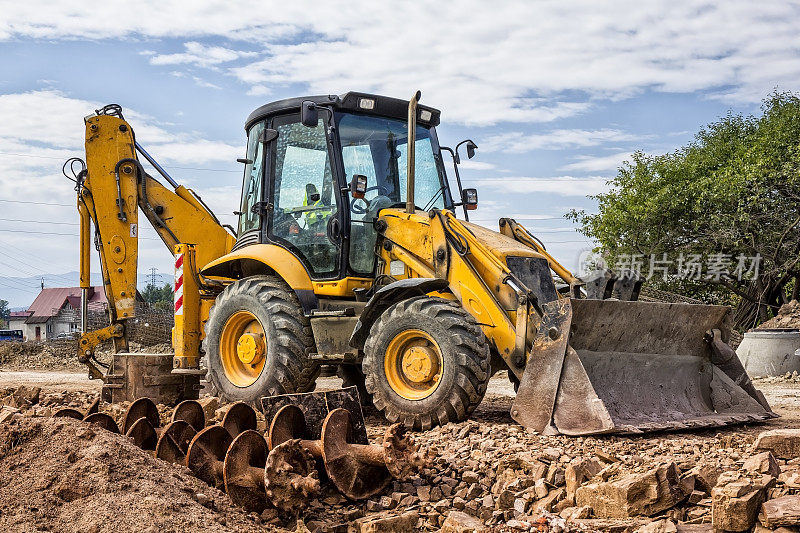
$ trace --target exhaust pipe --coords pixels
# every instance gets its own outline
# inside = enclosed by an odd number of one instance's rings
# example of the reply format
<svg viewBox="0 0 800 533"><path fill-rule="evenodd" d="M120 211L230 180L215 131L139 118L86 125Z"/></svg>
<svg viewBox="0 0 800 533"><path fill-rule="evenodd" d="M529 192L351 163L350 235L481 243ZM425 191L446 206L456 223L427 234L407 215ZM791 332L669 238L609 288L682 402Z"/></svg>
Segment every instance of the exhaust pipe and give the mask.
<svg viewBox="0 0 800 533"><path fill-rule="evenodd" d="M415 178L415 140L416 126L417 106L418 102L421 97L421 92L418 90L409 102L408 111L408 134L407 169L407 192L406 213L415 214L415 200L414 196Z"/></svg>

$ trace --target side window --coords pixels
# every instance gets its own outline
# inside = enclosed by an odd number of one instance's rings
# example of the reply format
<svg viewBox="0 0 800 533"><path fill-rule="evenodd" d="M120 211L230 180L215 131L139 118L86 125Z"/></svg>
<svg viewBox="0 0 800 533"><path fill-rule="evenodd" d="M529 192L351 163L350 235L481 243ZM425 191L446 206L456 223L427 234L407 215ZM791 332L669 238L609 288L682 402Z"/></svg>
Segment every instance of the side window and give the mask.
<svg viewBox="0 0 800 533"><path fill-rule="evenodd" d="M259 229L261 224L261 216L252 211L253 206L262 199L263 167L264 159L263 155L264 145L259 140L264 130L264 122L255 125L251 128L248 136L247 159L253 162L245 166L244 182L243 182L238 235L241 235L248 231Z"/></svg>
<svg viewBox="0 0 800 533"><path fill-rule="evenodd" d="M275 118L274 125L279 134L276 143L274 173L274 205L271 224L271 237L283 242L318 276L333 274L338 271L339 246L328 238L328 225L338 212L336 189L328 153L324 125L321 119L316 128L310 128L299 123L297 116L290 121L285 118Z"/></svg>

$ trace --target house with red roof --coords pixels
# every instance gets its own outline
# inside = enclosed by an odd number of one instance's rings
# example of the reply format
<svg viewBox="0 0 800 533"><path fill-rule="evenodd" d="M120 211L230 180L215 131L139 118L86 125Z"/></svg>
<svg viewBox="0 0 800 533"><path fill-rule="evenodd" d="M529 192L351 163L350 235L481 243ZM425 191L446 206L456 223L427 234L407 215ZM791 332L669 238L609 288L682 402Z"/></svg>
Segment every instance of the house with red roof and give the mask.
<svg viewBox="0 0 800 533"><path fill-rule="evenodd" d="M67 287L65 288L44 288L26 311L12 312L9 321L9 329L22 330L24 339L32 341L47 340L72 334L77 334L80 330L81 289L77 287ZM89 287L88 307L91 312L107 312L108 303L102 286Z"/></svg>

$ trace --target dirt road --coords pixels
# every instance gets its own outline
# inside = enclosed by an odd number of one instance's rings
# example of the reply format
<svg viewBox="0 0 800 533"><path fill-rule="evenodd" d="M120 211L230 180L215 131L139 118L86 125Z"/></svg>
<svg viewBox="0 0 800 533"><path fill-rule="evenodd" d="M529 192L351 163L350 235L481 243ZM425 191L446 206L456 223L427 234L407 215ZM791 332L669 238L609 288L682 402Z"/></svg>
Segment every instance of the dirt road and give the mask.
<svg viewBox="0 0 800 533"><path fill-rule="evenodd" d="M17 387L23 385L41 387L44 392L59 391L79 392L77 391L92 392L99 391L102 384L99 380L89 380L85 372L47 371L8 371L0 370L0 388Z"/></svg>
<svg viewBox="0 0 800 533"><path fill-rule="evenodd" d="M89 380L84 372L54 371L5 371L0 368L0 389L23 385L41 387L44 392L58 391L81 392L98 392L102 384L99 380ZM770 382L766 380L756 380L756 387L764 393L772 407L782 418L767 423L768 427L797 427L800 423L800 383L789 380ZM508 413L514 396L514 389L503 372L491 378L485 400L476 411L473 418L480 421L515 424ZM332 390L341 387L341 379L334 377L327 377L318 379L317 390Z"/></svg>

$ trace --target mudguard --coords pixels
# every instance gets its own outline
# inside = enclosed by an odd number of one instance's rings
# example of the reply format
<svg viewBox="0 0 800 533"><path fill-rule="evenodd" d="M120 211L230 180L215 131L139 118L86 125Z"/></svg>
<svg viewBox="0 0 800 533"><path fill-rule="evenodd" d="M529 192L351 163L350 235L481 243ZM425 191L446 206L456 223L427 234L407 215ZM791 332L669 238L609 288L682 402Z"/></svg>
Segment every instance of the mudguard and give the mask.
<svg viewBox="0 0 800 533"><path fill-rule="evenodd" d="M363 349L364 345L372 324L383 312L396 303L417 296L423 296L431 292L446 290L449 285L448 280L436 278L410 278L396 281L376 291L365 307L351 336L349 343L353 348Z"/></svg>

